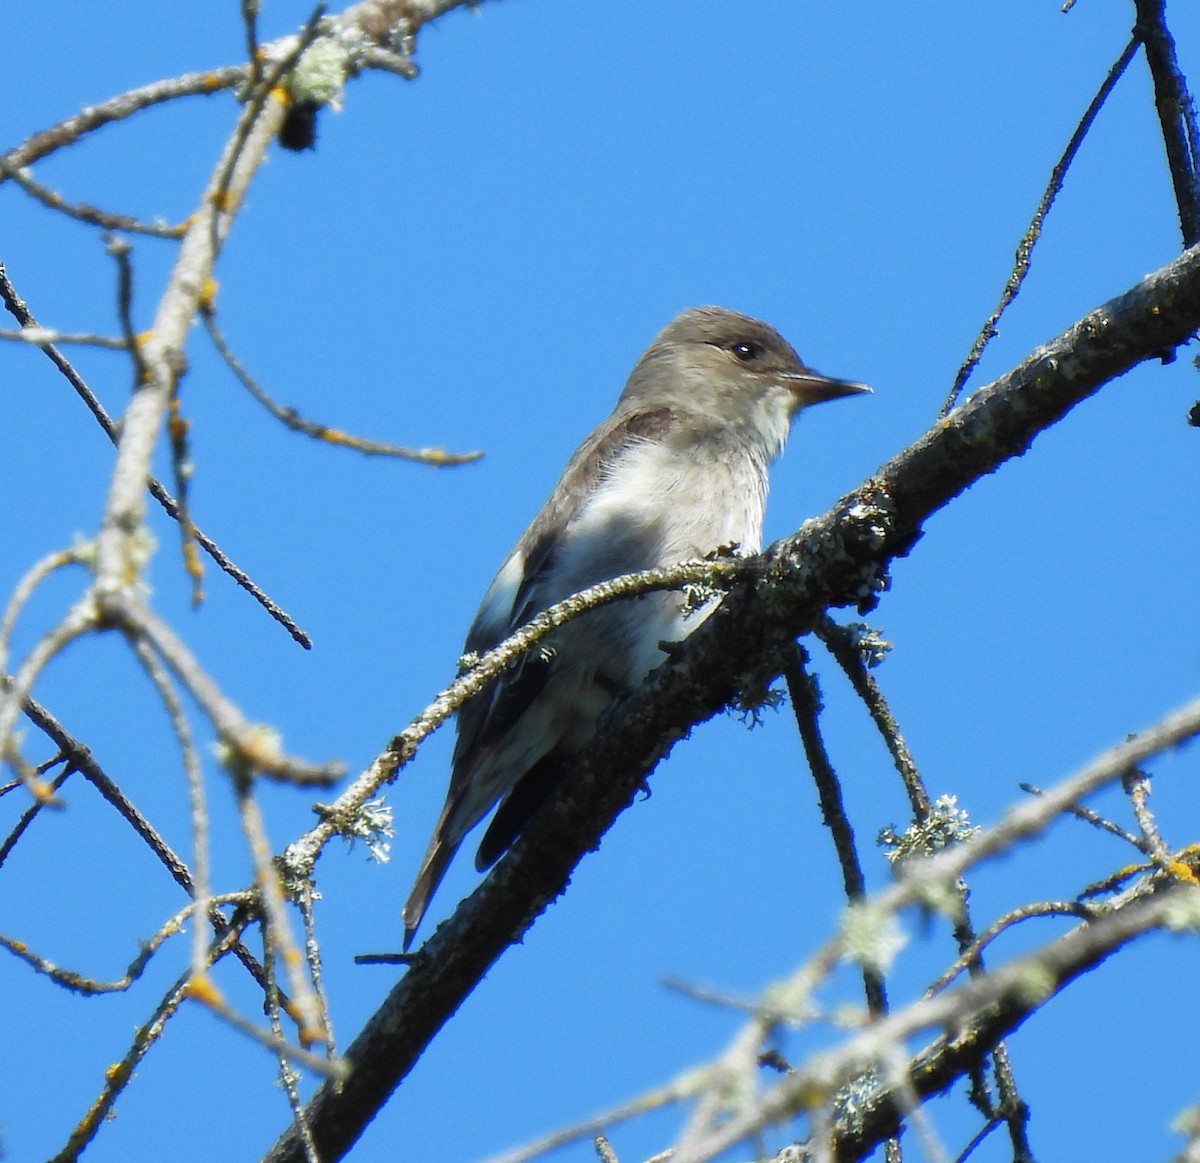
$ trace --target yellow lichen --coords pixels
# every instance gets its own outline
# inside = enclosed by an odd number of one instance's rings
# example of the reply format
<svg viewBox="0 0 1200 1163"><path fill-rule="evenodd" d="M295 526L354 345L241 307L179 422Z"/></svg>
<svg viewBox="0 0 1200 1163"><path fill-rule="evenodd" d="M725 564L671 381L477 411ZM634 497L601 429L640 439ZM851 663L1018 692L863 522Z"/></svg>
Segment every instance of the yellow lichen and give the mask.
<svg viewBox="0 0 1200 1163"><path fill-rule="evenodd" d="M223 1004L223 996L210 977L206 974L192 976L185 988L185 996L212 1006L218 1006Z"/></svg>

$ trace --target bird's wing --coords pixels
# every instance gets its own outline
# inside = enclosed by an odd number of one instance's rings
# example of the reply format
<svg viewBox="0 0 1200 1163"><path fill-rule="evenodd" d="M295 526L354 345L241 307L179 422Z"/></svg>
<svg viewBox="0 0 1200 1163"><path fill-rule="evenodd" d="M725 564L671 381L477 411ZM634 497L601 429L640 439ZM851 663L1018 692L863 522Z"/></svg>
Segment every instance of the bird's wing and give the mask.
<svg viewBox="0 0 1200 1163"><path fill-rule="evenodd" d="M673 412L666 408L629 413L611 427L601 426L586 439L571 459L558 485L504 563L485 595L465 643L468 652L482 653L492 649L532 617L567 594L554 592L554 566L570 525L627 450L640 441L662 439L676 421ZM524 654L512 668L459 710L449 790L415 883L403 910L406 950L448 865L466 833L511 788L507 786L480 787L474 778L476 765L483 751L511 730L545 687L554 661L534 649Z"/></svg>
<svg viewBox="0 0 1200 1163"><path fill-rule="evenodd" d="M569 528L621 458L637 442L662 438L676 420L671 410L666 408L630 413L613 426L596 430L572 457L557 487L507 558L485 596L467 639L466 650L481 653L493 648L537 614L569 594L556 592L554 580L559 554L569 539ZM475 755L504 736L516 723L542 691L553 669L553 660L535 649L526 652L492 687L459 710L457 743L454 755L452 785L472 769Z"/></svg>

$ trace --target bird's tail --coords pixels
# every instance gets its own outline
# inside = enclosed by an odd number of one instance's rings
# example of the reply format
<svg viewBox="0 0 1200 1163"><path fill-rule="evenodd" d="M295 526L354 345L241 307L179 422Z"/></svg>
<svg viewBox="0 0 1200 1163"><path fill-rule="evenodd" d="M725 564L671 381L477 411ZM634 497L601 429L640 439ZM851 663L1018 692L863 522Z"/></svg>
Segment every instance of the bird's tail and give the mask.
<svg viewBox="0 0 1200 1163"><path fill-rule="evenodd" d="M459 845L459 841L448 843L444 836L444 813L434 833L413 886L402 910L405 931L403 949L408 950L414 935L425 913L431 898L441 881Z"/></svg>
<svg viewBox="0 0 1200 1163"><path fill-rule="evenodd" d="M414 884L402 912L405 927L404 950L408 949L414 934L424 915L430 900L440 883L450 863L466 835L490 808L497 797L492 781L480 776L480 763L476 762L470 768L455 766L447 799L434 827L431 839Z"/></svg>
<svg viewBox="0 0 1200 1163"><path fill-rule="evenodd" d="M432 836L413 886L402 911L405 933L403 948L407 951L432 897L466 834L480 818L482 811L472 811L469 793L476 786L470 779L452 779L452 787L432 832Z"/></svg>

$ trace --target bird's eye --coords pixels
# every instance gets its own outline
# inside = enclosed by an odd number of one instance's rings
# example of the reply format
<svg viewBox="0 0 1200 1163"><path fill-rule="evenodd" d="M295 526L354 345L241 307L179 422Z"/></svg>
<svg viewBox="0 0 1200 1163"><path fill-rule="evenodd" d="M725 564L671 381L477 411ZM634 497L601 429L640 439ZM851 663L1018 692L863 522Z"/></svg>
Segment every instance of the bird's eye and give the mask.
<svg viewBox="0 0 1200 1163"><path fill-rule="evenodd" d="M743 363L749 363L756 359L761 353L761 349L757 344L746 342L740 342L733 345L730 350L736 359Z"/></svg>

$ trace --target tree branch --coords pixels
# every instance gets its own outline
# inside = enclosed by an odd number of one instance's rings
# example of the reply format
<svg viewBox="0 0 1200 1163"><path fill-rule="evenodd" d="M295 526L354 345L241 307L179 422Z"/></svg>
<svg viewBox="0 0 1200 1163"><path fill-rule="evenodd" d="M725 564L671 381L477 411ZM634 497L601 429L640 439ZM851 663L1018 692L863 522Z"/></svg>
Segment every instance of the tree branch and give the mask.
<svg viewBox="0 0 1200 1163"><path fill-rule="evenodd" d="M715 1131L695 1153L679 1152L674 1163L704 1163L768 1125L794 1116L803 1102L797 1101L858 1073L885 1052L921 1030L944 1025L951 1029L915 1056L907 1067L904 1089L923 1099L943 1090L988 1054L996 1041L1007 1036L1054 995L1136 937L1155 929L1174 926L1176 915L1188 911L1182 897L1197 892L1193 886L1175 885L1133 899L1098 920L1081 924L1056 941L950 993L917 1002L873 1024L843 1044L814 1058L807 1066L778 1083L759 1100ZM865 1158L882 1140L897 1133L909 1112L896 1087L890 1086L856 1114L853 1128L836 1127L831 1138L832 1160L843 1163Z"/></svg>
<svg viewBox="0 0 1200 1163"><path fill-rule="evenodd" d="M1179 66L1174 41L1166 24L1165 0L1135 0L1137 16L1134 30L1136 38L1143 44L1154 87L1155 101L1174 190L1184 246L1190 246L1200 242L1200 138L1191 97Z"/></svg>
<svg viewBox="0 0 1200 1163"><path fill-rule="evenodd" d="M1017 368L979 391L830 510L760 556L755 578L736 588L674 658L655 673L641 692L615 707L569 781L560 787L511 852L415 955L407 972L347 1051L350 1076L337 1087L321 1086L307 1109L311 1132L325 1163L343 1157L431 1040L506 947L519 940L542 909L564 890L575 866L631 801L651 768L689 729L726 705L750 676L779 674L795 636L808 632L831 604L869 607L886 584L889 562L908 552L930 516L981 477L1027 449L1035 437L1112 379L1147 359L1169 359L1200 325L1200 249L1193 249L1030 354ZM269 1163L302 1163L304 1145L290 1129L266 1156ZM1031 825L1021 816L1006 835L1009 843ZM957 857L974 844L946 853Z"/></svg>

